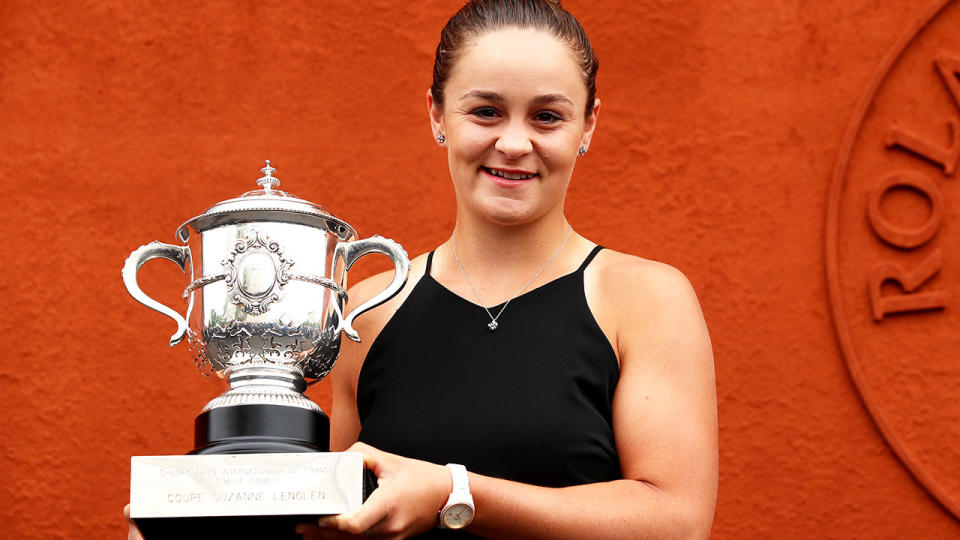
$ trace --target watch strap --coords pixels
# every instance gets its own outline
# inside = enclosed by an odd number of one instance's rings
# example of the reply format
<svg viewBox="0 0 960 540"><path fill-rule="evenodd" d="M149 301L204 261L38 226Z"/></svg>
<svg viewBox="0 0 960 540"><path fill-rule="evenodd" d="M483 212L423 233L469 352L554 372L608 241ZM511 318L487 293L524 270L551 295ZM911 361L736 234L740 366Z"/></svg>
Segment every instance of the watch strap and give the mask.
<svg viewBox="0 0 960 540"><path fill-rule="evenodd" d="M469 486L469 480L466 468L464 465L450 463L450 464L445 465L450 469L452 481L452 489L451 493L470 493Z"/></svg>
<svg viewBox="0 0 960 540"><path fill-rule="evenodd" d="M475 507L472 495L469 489L469 479L465 466L458 464L446 464L451 473L452 485L451 492L445 504L439 513L439 527L444 529L453 527L458 528L466 527L472 521L475 511ZM448 509L456 505L465 505L469 507L471 515L467 521L458 525L448 524L445 520L445 514Z"/></svg>

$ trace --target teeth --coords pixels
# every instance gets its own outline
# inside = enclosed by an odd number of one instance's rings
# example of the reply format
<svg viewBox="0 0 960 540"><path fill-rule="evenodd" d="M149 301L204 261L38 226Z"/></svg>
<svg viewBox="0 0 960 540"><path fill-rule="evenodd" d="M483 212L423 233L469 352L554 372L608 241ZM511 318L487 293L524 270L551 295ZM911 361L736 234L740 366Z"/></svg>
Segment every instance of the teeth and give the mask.
<svg viewBox="0 0 960 540"><path fill-rule="evenodd" d="M496 169L487 168L486 170L492 174L506 179L515 180L523 180L532 178L534 175L530 174L514 173L509 173Z"/></svg>

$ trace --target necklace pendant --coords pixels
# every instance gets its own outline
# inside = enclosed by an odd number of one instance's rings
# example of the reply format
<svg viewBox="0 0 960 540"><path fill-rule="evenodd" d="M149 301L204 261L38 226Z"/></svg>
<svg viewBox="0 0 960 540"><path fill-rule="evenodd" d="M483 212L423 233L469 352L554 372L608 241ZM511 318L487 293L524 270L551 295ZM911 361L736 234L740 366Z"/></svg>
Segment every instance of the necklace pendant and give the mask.
<svg viewBox="0 0 960 540"><path fill-rule="evenodd" d="M499 324L494 320L493 320L487 325L490 331L494 331L498 329Z"/></svg>

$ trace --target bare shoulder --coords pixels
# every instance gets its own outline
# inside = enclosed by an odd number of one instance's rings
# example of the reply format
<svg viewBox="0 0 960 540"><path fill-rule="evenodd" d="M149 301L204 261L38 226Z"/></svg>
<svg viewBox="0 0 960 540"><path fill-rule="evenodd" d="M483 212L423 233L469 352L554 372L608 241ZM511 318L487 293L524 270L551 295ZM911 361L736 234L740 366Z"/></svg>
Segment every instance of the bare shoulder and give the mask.
<svg viewBox="0 0 960 540"><path fill-rule="evenodd" d="M611 250L604 250L600 254L594 264L587 269L594 275L588 277L604 303L618 310L623 309L629 314L636 316L680 309L690 309L694 307L699 316L699 303L692 285L685 275L679 270L665 263Z"/></svg>
<svg viewBox="0 0 960 540"><path fill-rule="evenodd" d="M615 344L622 364L627 357L649 356L646 352L677 345L683 342L684 346L699 349L705 352L710 350L709 338L698 299L691 283L681 271L664 263L610 250L603 250L589 268L586 276L588 297L592 294L596 300L590 304L605 330Z"/></svg>

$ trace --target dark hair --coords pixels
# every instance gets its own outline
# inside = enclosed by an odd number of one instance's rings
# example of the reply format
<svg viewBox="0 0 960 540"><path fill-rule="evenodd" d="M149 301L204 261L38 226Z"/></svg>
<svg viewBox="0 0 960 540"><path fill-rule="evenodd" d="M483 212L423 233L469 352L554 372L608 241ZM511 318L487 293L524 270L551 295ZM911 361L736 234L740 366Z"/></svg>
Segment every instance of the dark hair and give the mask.
<svg viewBox="0 0 960 540"><path fill-rule="evenodd" d="M445 86L458 54L466 40L485 33L511 27L520 28L531 28L548 32L568 45L572 50L579 65L587 90L586 117L592 114L596 91L596 77L598 69L598 61L585 31L577 20L561 6L559 0L471 0L450 18L441 33L440 41L436 49L431 92L436 106L443 107Z"/></svg>

